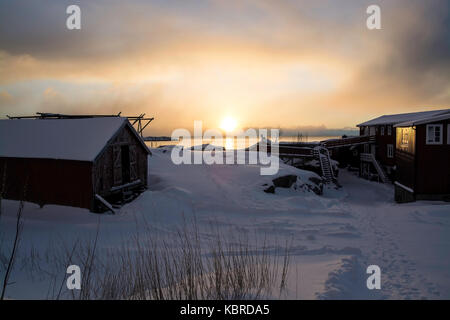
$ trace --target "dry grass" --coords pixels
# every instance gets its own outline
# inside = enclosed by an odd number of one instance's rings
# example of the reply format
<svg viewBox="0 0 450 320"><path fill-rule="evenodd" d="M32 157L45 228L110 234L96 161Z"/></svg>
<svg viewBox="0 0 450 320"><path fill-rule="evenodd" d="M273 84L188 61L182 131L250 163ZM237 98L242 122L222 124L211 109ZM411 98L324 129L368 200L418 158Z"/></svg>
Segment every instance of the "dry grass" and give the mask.
<svg viewBox="0 0 450 320"><path fill-rule="evenodd" d="M174 233L157 234L148 227L144 233L137 233L134 237L119 248L98 250L98 234L90 241L78 242L70 248L66 247L55 250L53 258L47 259L57 265L57 270L65 270L69 264L78 264L82 271L81 290L66 290L65 277L61 281L61 273L53 278L48 297L55 299L148 299L155 300L212 299L216 300L259 299L279 297L284 289L289 265L289 249L287 244L281 249L267 246L264 240L259 246L257 239L250 241L249 236L227 231L226 236L216 230L202 235L195 222L191 224L185 224Z"/></svg>

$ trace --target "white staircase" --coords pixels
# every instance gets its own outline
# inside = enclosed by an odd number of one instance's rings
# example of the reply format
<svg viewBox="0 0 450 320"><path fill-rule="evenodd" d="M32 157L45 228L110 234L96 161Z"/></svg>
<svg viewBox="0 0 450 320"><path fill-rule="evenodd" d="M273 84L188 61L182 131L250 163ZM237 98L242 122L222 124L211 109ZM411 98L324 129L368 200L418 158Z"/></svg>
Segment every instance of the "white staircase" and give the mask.
<svg viewBox="0 0 450 320"><path fill-rule="evenodd" d="M387 176L382 168L378 162L375 157L372 153L361 153L361 161L372 163L375 169L376 170L380 180L384 183L388 182L389 180L387 177Z"/></svg>
<svg viewBox="0 0 450 320"><path fill-rule="evenodd" d="M313 149L313 154L315 158L319 161L321 167L322 175L327 183L331 183L336 180L335 179L334 173L332 169L331 158L330 158L328 149L323 147L318 146Z"/></svg>

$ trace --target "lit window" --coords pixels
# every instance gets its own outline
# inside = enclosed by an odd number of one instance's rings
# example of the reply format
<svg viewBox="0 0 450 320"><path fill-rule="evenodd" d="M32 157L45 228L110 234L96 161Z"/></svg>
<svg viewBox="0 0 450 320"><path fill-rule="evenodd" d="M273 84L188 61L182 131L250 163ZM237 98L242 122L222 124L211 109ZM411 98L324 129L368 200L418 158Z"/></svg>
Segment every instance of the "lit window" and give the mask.
<svg viewBox="0 0 450 320"><path fill-rule="evenodd" d="M401 130L402 132L402 146L406 146L406 147L408 146L409 138L409 133L407 129L403 129Z"/></svg>
<svg viewBox="0 0 450 320"><path fill-rule="evenodd" d="M387 157L389 158L393 158L394 156L394 148L393 144L388 144L387 147Z"/></svg>
<svg viewBox="0 0 450 320"><path fill-rule="evenodd" d="M381 126L381 135L383 136L385 132L385 127L383 126Z"/></svg>
<svg viewBox="0 0 450 320"><path fill-rule="evenodd" d="M443 128L442 124L431 124L426 126L426 144L442 144L443 132L442 128Z"/></svg>

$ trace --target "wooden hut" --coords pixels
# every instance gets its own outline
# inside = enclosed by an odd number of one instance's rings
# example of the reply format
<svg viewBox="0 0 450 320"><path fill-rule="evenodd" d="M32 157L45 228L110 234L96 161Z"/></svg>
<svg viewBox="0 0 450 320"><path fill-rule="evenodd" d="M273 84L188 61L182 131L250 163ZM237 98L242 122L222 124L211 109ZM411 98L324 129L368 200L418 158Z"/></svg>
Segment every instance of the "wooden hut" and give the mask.
<svg viewBox="0 0 450 320"><path fill-rule="evenodd" d="M86 208L92 211L101 211L103 200L134 190L147 188L147 157L150 152L142 139L127 119L122 117L97 117L77 119L28 119L0 120L0 191L3 198L33 202L42 206L46 204L54 204Z"/></svg>

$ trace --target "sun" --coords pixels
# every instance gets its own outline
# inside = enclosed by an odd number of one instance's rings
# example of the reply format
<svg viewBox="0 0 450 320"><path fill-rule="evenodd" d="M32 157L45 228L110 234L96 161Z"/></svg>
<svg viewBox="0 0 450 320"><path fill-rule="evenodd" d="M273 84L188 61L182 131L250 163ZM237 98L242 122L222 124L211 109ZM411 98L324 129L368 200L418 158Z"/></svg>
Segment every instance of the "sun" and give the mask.
<svg viewBox="0 0 450 320"><path fill-rule="evenodd" d="M236 129L237 123L235 119L231 117L227 117L222 120L220 128L226 132L232 132Z"/></svg>

